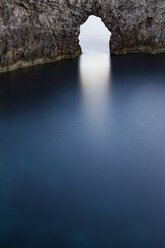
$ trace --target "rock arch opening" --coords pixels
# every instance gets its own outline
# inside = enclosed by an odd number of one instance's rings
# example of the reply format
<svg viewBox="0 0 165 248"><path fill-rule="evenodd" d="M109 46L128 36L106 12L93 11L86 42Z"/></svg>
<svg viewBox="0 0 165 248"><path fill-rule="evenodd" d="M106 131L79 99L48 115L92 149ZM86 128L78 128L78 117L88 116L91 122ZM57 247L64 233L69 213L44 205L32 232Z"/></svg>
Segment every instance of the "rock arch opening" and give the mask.
<svg viewBox="0 0 165 248"><path fill-rule="evenodd" d="M62 59L73 58L79 56L81 52L78 40L80 25L86 21L88 16L93 15L99 16L107 27L112 33L110 45L112 55L113 54L142 53L156 53L165 52L165 35L163 18L165 14L165 10L164 1L135 1L89 0L54 0L52 4L46 4L42 1L37 0L33 1L21 0L22 5L18 1L10 0L2 0L3 4L0 3L0 9L2 17L0 23L0 72L8 71L23 67L39 64L57 61Z"/></svg>
<svg viewBox="0 0 165 248"><path fill-rule="evenodd" d="M82 51L83 53L96 52L109 53L110 51L110 45L109 47L111 34L110 32L101 19L101 18L94 15L90 15L85 22L80 27L79 43Z"/></svg>

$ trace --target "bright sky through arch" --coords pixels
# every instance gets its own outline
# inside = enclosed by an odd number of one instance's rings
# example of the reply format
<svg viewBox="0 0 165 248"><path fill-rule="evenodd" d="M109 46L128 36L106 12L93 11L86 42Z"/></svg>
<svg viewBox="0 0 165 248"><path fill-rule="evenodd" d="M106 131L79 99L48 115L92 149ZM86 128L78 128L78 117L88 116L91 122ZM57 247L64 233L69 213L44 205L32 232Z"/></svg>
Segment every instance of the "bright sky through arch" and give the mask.
<svg viewBox="0 0 165 248"><path fill-rule="evenodd" d="M109 45L110 37L111 33L109 31L105 26L105 25L101 20L101 18L91 15L83 25L81 25L80 30L80 35L79 37L80 43L83 53L87 53L97 49L97 52L100 52L109 53Z"/></svg>

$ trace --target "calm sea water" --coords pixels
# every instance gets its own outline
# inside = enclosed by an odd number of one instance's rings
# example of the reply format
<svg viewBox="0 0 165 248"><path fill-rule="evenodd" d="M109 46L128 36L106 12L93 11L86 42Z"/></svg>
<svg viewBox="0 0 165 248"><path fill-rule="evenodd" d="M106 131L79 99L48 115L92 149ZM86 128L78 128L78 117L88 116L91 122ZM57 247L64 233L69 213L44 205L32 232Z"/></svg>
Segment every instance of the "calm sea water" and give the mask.
<svg viewBox="0 0 165 248"><path fill-rule="evenodd" d="M165 55L143 55L109 56L107 52L91 51L76 59L15 71L10 73L0 74L0 247L5 248L131 248L165 248L165 68Z"/></svg>

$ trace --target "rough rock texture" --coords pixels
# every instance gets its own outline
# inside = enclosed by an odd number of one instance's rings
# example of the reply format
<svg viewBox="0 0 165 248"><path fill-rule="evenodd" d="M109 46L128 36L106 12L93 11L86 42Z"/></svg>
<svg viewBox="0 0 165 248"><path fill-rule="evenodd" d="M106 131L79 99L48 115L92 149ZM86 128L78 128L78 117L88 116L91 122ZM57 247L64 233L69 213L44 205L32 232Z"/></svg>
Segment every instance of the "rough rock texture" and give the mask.
<svg viewBox="0 0 165 248"><path fill-rule="evenodd" d="M35 64L55 61L66 58L77 57L81 52L78 39L80 29L80 25L84 23L89 16L93 14L100 17L112 34L110 44L111 53L116 54L121 54L139 52L144 52L153 53L165 51L165 0L77 0L0 0L0 71L6 71Z"/></svg>

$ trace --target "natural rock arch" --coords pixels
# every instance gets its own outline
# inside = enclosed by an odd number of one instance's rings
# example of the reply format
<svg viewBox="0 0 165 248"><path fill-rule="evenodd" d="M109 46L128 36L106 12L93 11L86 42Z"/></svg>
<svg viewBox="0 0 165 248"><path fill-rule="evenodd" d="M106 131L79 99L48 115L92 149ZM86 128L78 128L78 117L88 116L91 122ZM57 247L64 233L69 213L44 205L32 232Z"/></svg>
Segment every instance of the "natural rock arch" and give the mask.
<svg viewBox="0 0 165 248"><path fill-rule="evenodd" d="M0 71L7 71L22 67L74 57L78 56L81 52L78 40L80 29L80 25L85 22L90 15L95 15L101 18L105 25L110 31L112 35L110 45L111 54L119 54L143 52L153 53L165 51L165 5L163 0L158 1L152 0L63 0L0 0Z"/></svg>

